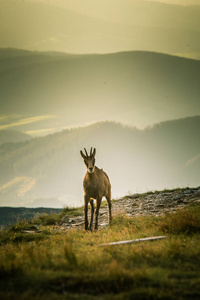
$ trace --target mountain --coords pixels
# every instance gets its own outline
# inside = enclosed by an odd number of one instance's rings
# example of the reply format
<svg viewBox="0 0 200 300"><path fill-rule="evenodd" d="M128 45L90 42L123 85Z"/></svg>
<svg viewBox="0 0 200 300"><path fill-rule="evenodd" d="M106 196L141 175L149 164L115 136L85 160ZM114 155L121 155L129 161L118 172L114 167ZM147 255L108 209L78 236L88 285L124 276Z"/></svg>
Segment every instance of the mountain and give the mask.
<svg viewBox="0 0 200 300"><path fill-rule="evenodd" d="M189 57L195 58L199 58L200 48L199 36L200 30L200 10L199 6L194 7L170 5L161 3L138 0L133 1L113 0L96 1L88 0L83 2L79 0L77 1L59 1L40 3L34 1L0 0L0 46L5 48L10 47L44 51L59 51L71 53L102 53L137 50L161 52L172 54L178 54Z"/></svg>
<svg viewBox="0 0 200 300"><path fill-rule="evenodd" d="M200 5L199 0L154 0L154 1L163 2L168 4L183 5L198 6ZM150 0L148 1L152 1L153 0Z"/></svg>
<svg viewBox="0 0 200 300"><path fill-rule="evenodd" d="M46 199L46 206L55 207L82 205L83 201L82 181L86 170L84 163L80 155L80 150L84 148L96 147L97 151L96 158L96 165L107 172L111 180L113 197L123 195L129 192L143 192L149 190L180 187L185 186L198 186L200 182L200 175L199 171L200 163L200 143L199 138L200 116L193 117L160 123L144 130L140 130L111 122L100 122L87 127L65 130L61 132L19 143L0 145L0 206L30 206L38 199ZM52 199L50 205L48 205L48 199Z"/></svg>
<svg viewBox="0 0 200 300"><path fill-rule="evenodd" d="M22 132L21 132L14 130L0 130L0 144L13 142L17 142L24 141L28 140L32 138L31 136Z"/></svg>
<svg viewBox="0 0 200 300"><path fill-rule="evenodd" d="M4 226L9 225L16 222L18 220L26 219L30 219L39 214L45 214L58 213L62 210L59 209L43 208L42 207L38 208L29 208L21 207L17 208L9 207L0 207L0 226Z"/></svg>
<svg viewBox="0 0 200 300"><path fill-rule="evenodd" d="M200 104L199 100L200 90L199 80L200 68L200 61L149 52L126 52L102 55L68 55L61 53L41 53L9 49L0 49L0 84L1 96L0 100L1 114L7 115L14 114L27 116L54 115L56 118L49 118L33 124L20 123L20 130L31 132L32 130L64 128L80 124L91 123L97 120L116 120L122 123L143 128L151 124L158 123L162 121L181 118L200 114Z"/></svg>

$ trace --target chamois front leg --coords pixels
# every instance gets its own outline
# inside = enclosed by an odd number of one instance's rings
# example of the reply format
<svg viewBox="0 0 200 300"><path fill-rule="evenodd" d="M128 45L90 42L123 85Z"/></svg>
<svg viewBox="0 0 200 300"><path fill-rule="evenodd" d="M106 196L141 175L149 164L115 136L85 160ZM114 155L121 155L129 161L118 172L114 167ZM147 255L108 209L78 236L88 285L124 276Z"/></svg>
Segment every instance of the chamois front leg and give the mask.
<svg viewBox="0 0 200 300"><path fill-rule="evenodd" d="M96 206L95 219L95 230L99 229L98 228L98 221L99 211L101 203L102 198L101 200L101 198L97 198L96 202Z"/></svg>
<svg viewBox="0 0 200 300"><path fill-rule="evenodd" d="M85 230L88 230L88 203L90 198L86 195L84 197L84 206L85 220Z"/></svg>

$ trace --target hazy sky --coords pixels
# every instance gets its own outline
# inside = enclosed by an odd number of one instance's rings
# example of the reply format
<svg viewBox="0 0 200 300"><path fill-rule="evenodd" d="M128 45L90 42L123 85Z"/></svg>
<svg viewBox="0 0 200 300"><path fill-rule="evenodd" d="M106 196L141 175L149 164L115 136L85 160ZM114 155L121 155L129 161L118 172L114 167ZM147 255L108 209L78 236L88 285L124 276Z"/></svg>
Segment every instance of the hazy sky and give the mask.
<svg viewBox="0 0 200 300"><path fill-rule="evenodd" d="M154 0L156 2L160 2L170 4L186 5L200 5L200 1L198 0ZM153 0L148 0L148 1L152 1Z"/></svg>
<svg viewBox="0 0 200 300"><path fill-rule="evenodd" d="M199 42L200 22L200 11L193 8L176 7L172 5L158 5L158 2L186 4L198 4L200 7L200 1L192 0L165 0L154 2L142 0L64 0L26 0L22 1L14 0L0 0L0 47L8 47L42 51L58 51L70 53L106 53L123 51L142 50L153 51L191 57L199 58L200 48Z"/></svg>
<svg viewBox="0 0 200 300"><path fill-rule="evenodd" d="M127 51L147 51L163 53L185 57L200 59L200 8L157 4L162 1L169 4L190 5L200 5L200 0L164 0L160 1L124 0L0 0L0 48L10 48L27 49L33 51L55 51L75 54L108 53ZM141 128L148 125L165 119L163 113L163 103L169 95L153 110L144 103L147 99L149 94L148 88L145 92L136 84L132 90L134 83L131 83L127 89L125 77L130 79L132 70L120 80L117 74L118 85L124 83L120 90L116 93L115 83L113 79L116 72L112 76L113 83L108 85L106 76L108 72L105 67L104 73L94 74L85 83L86 87L84 91L84 80L78 77L86 78L87 68L72 67L71 73L67 73L68 66L61 68L60 64L45 61L51 60L48 56L41 59L41 63L35 58L21 62L17 61L10 67L14 69L9 73L9 65L6 61L0 65L0 70L4 74L0 79L2 96L1 103L1 109L8 107L0 113L0 130L12 128L23 129L30 133L42 132L44 134L52 131L52 128L56 128L62 111L68 111L67 122L62 121L62 127L69 127L78 124L84 124L107 119L112 119L117 109L118 121L134 120L131 124ZM80 103L82 98L89 106L94 100L94 106L98 108L98 103L103 102L108 108L104 114L104 118L98 115L99 109L94 113L90 119L85 118L82 112L85 108L86 116L89 109L79 105L76 108L75 102ZM49 78L50 73L45 70L49 67L52 73L57 71L61 79L60 81L55 77ZM149 99L160 99L161 89L159 85L156 97L150 89L151 95ZM176 116L169 106L167 119L172 119ZM147 72L143 65L138 71L142 79L142 72ZM185 94L177 97L177 104L183 97L186 104ZM181 107L178 117L186 116ZM89 83L96 75L95 87ZM74 118L79 108L81 110L79 117ZM164 70L162 76L158 76L158 80L166 77ZM12 103L9 108L6 104L7 99ZM187 114L192 115L192 111L189 106ZM31 66L37 61L34 67L27 67L31 61ZM79 86L75 86L75 81L78 78ZM51 111L46 103L51 102ZM65 76L65 85L62 76L63 72ZM41 125L48 122L47 128ZM124 104L129 103L126 111ZM139 103L144 105L142 111ZM41 110L35 108L39 104ZM135 75L134 82L139 78ZM149 69L155 70L151 65ZM133 101L139 102L132 105ZM177 93L174 87L174 95ZM79 70L77 75L75 70ZM37 79L41 76L41 80Z"/></svg>
<svg viewBox="0 0 200 300"><path fill-rule="evenodd" d="M170 4L186 5L200 5L200 1L198 0L154 0L156 2L160 2ZM152 1L153 0L148 0L148 1Z"/></svg>
<svg viewBox="0 0 200 300"><path fill-rule="evenodd" d="M84 1L85 3L90 2L91 4L91 0L53 0L28 0L26 1L35 2L46 3L53 4L69 6L74 7L79 7L80 5L84 5ZM198 0L147 0L145 1L155 2L159 2L168 4L183 5L200 5L200 1ZM140 1L138 0L130 0L133 2ZM117 0L113 0L112 3L117 2ZM92 1L95 2L95 0ZM128 0L123 0L126 1Z"/></svg>

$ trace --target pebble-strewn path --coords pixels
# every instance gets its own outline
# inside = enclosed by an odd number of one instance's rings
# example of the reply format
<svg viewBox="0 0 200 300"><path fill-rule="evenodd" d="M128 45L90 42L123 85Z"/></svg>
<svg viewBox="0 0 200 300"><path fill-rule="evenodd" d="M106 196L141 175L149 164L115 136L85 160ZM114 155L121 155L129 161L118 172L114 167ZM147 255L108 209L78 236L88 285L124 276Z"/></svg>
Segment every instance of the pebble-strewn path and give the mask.
<svg viewBox="0 0 200 300"><path fill-rule="evenodd" d="M196 188L171 190L169 191L155 192L143 194L137 194L129 195L119 199L112 202L112 210L113 216L117 214L125 214L130 217L150 215L158 216L166 213L170 213L183 208L190 203L200 202L200 187ZM78 217L74 218L70 218L61 225L60 229L63 230L69 229L75 227L84 227L84 215ZM108 224L108 210L107 206L100 207L99 222L99 228L105 228ZM90 210L88 210L89 217L90 219ZM67 215L65 219L67 219Z"/></svg>

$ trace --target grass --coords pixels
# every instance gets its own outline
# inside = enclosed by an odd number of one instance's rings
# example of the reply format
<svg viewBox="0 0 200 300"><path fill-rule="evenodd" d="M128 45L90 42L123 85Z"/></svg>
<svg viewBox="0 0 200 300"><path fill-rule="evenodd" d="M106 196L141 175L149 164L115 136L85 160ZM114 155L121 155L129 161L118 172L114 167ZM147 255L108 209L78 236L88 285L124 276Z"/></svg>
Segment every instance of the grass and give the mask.
<svg viewBox="0 0 200 300"><path fill-rule="evenodd" d="M34 225L32 221L28 221L13 225L6 231L0 232L1 245L0 252L0 299L76 299L161 299L200 299L200 293L200 205L196 205L163 217L151 217L153 216L131 218L121 215L115 216L111 226L96 232L86 232L81 229L72 229L65 232L61 231L56 231L53 225L44 225L44 221L39 225L40 233L31 235L33 240L29 239L29 234L23 233L24 229ZM99 244L142 237L154 236L167 234L167 239L157 241L118 246L100 247ZM74 216L82 211L69 211ZM65 210L59 217L65 215Z"/></svg>
<svg viewBox="0 0 200 300"><path fill-rule="evenodd" d="M196 188L189 187L181 188L177 187L179 188L170 189L156 190L150 191L143 193L138 194L138 198L141 197L147 196L153 194L167 193L178 192L188 190L192 190ZM130 198L129 195L125 196L124 198L128 199Z"/></svg>
<svg viewBox="0 0 200 300"><path fill-rule="evenodd" d="M167 233L177 234L181 233L188 234L196 233L200 232L200 206L196 204L194 204L185 209L186 210L181 210L175 213L170 215L170 214L166 215L162 221L161 219L160 226L161 230Z"/></svg>
<svg viewBox="0 0 200 300"><path fill-rule="evenodd" d="M77 208L71 207L73 208L65 207L61 212L60 214L40 214L36 215L32 222L36 224L41 225L41 224L45 226L50 225L54 225L66 215L68 215L70 218L75 217L82 215L83 215L83 208Z"/></svg>

